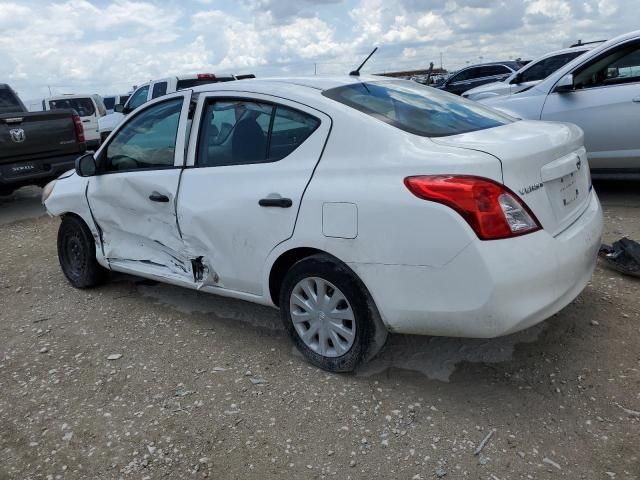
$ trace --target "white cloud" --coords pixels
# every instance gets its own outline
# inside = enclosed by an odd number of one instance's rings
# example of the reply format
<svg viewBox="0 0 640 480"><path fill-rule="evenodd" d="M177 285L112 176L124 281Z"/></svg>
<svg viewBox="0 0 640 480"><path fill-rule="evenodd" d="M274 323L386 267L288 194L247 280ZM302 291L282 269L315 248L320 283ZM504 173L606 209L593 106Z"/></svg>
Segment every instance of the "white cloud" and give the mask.
<svg viewBox="0 0 640 480"><path fill-rule="evenodd" d="M317 67L319 73L345 73L357 65L375 45L381 48L364 70L371 72L427 67L431 60L438 64L441 52L444 56L445 67L456 68L469 62L486 61L520 57L532 58L571 41L609 38L636 28L637 0L245 0L238 2L198 0L192 3L154 0L60 0L0 1L0 82L10 83L26 98L46 95L50 84L54 92L95 91L102 93L127 90L131 85L170 74L203 72L254 73L260 76L282 73L309 74Z"/></svg>

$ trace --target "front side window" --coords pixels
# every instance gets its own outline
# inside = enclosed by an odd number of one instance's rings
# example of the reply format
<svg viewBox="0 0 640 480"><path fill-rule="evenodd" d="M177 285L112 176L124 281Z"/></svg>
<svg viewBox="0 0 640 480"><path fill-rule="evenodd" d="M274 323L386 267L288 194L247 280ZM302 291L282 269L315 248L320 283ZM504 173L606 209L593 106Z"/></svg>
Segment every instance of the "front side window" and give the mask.
<svg viewBox="0 0 640 480"><path fill-rule="evenodd" d="M488 66L480 67L480 77L486 77L495 76L508 75L512 73L510 69L505 66L499 65L490 65Z"/></svg>
<svg viewBox="0 0 640 480"><path fill-rule="evenodd" d="M131 111L137 108L143 104L146 103L148 95L149 85L142 87L135 92L129 100L127 104L127 108Z"/></svg>
<svg viewBox="0 0 640 480"><path fill-rule="evenodd" d="M115 135L108 145L100 162L100 170L104 172L127 171L132 170L165 168L174 166L174 154L179 121L183 102L183 98L176 98L154 105L137 115L123 126Z"/></svg>
<svg viewBox="0 0 640 480"><path fill-rule="evenodd" d="M451 78L449 83L454 83L462 81L465 81L471 78L473 78L475 69L471 68L464 70L455 75Z"/></svg>
<svg viewBox="0 0 640 480"><path fill-rule="evenodd" d="M206 106L203 114L199 140L197 165L205 167L262 163L278 161L287 156L309 137L320 123L316 118L301 112L282 106L244 100L224 100L211 103Z"/></svg>
<svg viewBox="0 0 640 480"><path fill-rule="evenodd" d="M478 104L414 82L397 80L374 82L359 82L323 91L325 96L353 108L402 130L421 136L436 137L453 135L496 127L513 122L512 118Z"/></svg>
<svg viewBox="0 0 640 480"><path fill-rule="evenodd" d="M579 51L575 52L571 52L549 57L529 66L529 67L520 72L519 79L521 83L526 82L543 80L560 68L575 58L583 54L583 51Z"/></svg>
<svg viewBox="0 0 640 480"><path fill-rule="evenodd" d="M636 42L624 45L598 58L577 72L574 77L574 84L576 89L590 88L595 87L636 82L640 82L640 43Z"/></svg>
<svg viewBox="0 0 640 480"><path fill-rule="evenodd" d="M95 110L93 102L90 98L72 98L68 99L61 99L49 101L50 110L65 109L72 109L76 111L80 117L94 116Z"/></svg>
<svg viewBox="0 0 640 480"><path fill-rule="evenodd" d="M167 91L167 82L158 82L153 85L152 96L152 98L156 98L160 96L166 95Z"/></svg>

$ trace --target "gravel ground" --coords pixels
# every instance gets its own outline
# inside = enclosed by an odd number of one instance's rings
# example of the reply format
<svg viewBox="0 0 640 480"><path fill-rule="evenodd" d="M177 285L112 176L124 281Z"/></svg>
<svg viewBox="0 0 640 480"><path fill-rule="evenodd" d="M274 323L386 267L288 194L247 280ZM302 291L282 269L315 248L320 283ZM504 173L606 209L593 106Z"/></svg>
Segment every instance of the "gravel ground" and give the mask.
<svg viewBox="0 0 640 480"><path fill-rule="evenodd" d="M510 337L486 341L392 335L382 355L354 375L332 375L309 366L292 348L279 324L277 311L115 274L109 284L91 291L75 291L64 279L57 262L55 240L58 220L45 217L17 220L5 213L10 222L0 226L0 395L0 479L74 478L224 478L263 479L287 478L396 479L466 478L481 479L640 479L640 282L599 267L590 285L576 301L547 322ZM625 235L640 240L640 189L638 184L597 184L605 207L607 242ZM1 208L14 208L6 200Z"/></svg>

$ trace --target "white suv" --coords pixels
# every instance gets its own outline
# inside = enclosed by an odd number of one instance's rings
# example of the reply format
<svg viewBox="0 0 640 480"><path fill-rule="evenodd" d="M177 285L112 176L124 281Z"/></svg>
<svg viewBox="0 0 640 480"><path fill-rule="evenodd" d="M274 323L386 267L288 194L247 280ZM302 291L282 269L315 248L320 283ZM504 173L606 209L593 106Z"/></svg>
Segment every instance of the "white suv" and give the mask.
<svg viewBox="0 0 640 480"><path fill-rule="evenodd" d="M584 131L589 163L594 173L614 175L640 174L640 137L637 132L640 121L640 30L620 36L600 45L569 63L529 90L513 95L480 100L480 102L519 118L569 122L577 125Z"/></svg>
<svg viewBox="0 0 640 480"><path fill-rule="evenodd" d="M169 77L145 83L141 85L133 92L124 105L118 104L114 105L114 113L108 115L100 120L98 127L101 140L104 140L125 117L129 113L148 101L183 89L187 89L211 83L224 82L248 78L254 78L254 75L245 75L237 76L228 74L224 75L217 75L209 73L195 74Z"/></svg>

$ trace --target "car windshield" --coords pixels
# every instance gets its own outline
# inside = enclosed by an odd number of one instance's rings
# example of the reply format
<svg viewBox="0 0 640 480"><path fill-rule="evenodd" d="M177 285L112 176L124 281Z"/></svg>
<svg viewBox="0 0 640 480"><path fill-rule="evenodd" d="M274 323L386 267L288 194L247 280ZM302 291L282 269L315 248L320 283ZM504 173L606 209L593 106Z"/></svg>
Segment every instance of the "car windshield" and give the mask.
<svg viewBox="0 0 640 480"><path fill-rule="evenodd" d="M437 137L453 135L496 127L513 122L512 118L472 102L442 91L413 82L394 80L396 81L361 82L329 89L323 92L325 96L410 133L428 137Z"/></svg>

